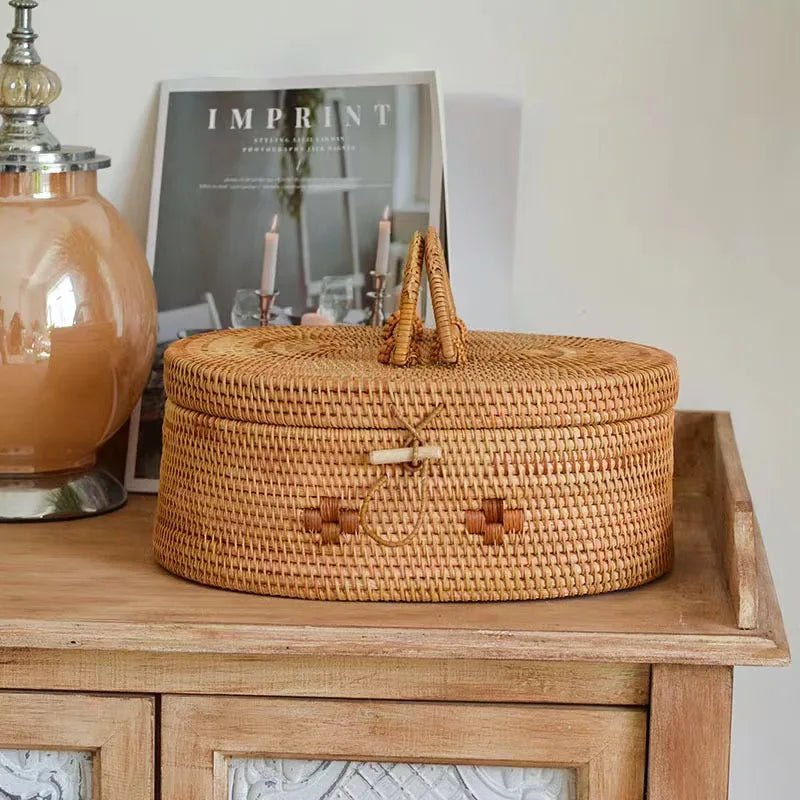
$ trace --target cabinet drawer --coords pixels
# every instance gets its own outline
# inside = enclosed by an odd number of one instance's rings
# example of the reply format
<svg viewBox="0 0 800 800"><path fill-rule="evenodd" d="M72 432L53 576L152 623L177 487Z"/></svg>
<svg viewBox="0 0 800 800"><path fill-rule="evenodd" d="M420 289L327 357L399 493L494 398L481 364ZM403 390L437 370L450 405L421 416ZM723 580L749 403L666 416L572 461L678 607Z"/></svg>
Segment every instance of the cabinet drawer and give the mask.
<svg viewBox="0 0 800 800"><path fill-rule="evenodd" d="M0 692L0 800L14 800L21 798L62 800L153 800L153 776L154 706L152 698L95 696L91 695Z"/></svg>
<svg viewBox="0 0 800 800"><path fill-rule="evenodd" d="M162 705L162 800L185 800L192 797L222 800L474 800L643 800L647 712L633 708L251 698L166 696Z"/></svg>

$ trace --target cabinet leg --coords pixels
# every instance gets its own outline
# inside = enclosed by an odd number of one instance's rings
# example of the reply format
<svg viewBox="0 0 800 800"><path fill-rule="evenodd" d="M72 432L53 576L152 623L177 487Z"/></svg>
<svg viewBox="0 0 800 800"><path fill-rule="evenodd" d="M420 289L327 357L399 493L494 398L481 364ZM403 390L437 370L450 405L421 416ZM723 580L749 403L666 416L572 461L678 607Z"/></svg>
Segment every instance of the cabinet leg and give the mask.
<svg viewBox="0 0 800 800"><path fill-rule="evenodd" d="M674 665L653 665L652 675L649 731L648 800L727 800L728 793L733 671L731 667Z"/></svg>

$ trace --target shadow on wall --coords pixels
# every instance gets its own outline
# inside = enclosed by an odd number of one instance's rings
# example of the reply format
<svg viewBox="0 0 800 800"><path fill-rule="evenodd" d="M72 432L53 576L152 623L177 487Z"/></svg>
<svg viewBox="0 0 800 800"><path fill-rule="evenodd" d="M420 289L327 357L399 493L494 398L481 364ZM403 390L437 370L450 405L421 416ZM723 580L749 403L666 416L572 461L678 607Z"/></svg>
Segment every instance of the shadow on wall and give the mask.
<svg viewBox="0 0 800 800"><path fill-rule="evenodd" d="M446 130L448 182L448 208L451 225L450 257L455 296L460 315L471 328L511 330L512 325L512 287L516 225L517 193L522 117L521 104L517 100L489 95L449 94L444 98Z"/></svg>

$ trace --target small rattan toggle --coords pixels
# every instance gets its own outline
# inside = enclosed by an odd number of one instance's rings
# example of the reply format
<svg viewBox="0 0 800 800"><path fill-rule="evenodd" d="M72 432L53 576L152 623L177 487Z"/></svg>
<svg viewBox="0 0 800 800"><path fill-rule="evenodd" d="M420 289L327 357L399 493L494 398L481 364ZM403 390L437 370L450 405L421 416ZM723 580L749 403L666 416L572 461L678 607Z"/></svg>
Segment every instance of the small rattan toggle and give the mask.
<svg viewBox="0 0 800 800"><path fill-rule="evenodd" d="M402 464L407 463L413 464L428 459L440 459L442 456L441 448L437 446L420 446L418 447L406 447L402 448L372 451L370 454L370 463L374 465Z"/></svg>
<svg viewBox="0 0 800 800"><path fill-rule="evenodd" d="M322 497L318 508L305 509L303 516L304 529L309 533L321 534L322 543L338 544L341 539L341 534L355 534L358 529L358 520L359 516L357 511L343 508L339 498L329 497Z"/></svg>
<svg viewBox="0 0 800 800"><path fill-rule="evenodd" d="M466 515L466 528L470 534L482 535L486 545L496 545L504 543L505 534L514 533L521 533L524 526L524 515L521 509L505 509L505 500L498 498L485 499L481 510L467 510Z"/></svg>

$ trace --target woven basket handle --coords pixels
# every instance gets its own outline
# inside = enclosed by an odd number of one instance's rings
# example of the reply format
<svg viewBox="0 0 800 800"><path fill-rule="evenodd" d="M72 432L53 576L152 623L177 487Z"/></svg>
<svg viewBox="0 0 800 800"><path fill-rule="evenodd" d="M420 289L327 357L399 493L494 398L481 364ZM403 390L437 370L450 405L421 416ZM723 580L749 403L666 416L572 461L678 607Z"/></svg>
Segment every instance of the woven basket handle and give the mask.
<svg viewBox="0 0 800 800"><path fill-rule="evenodd" d="M419 341L424 327L417 311L418 307L425 247L424 240L420 233L416 232L413 236L409 246L403 272L403 280L399 308L389 319L384 328L384 345L379 355L379 361L396 366L407 366L417 362L419 355Z"/></svg>
<svg viewBox="0 0 800 800"><path fill-rule="evenodd" d="M466 335L466 328L457 315L452 291L452 287L442 245L437 230L431 226L427 233L425 245L425 259L433 310L438 335L440 362L447 364L457 364L463 359Z"/></svg>
<svg viewBox="0 0 800 800"><path fill-rule="evenodd" d="M457 317L450 279L441 242L435 227L430 227L425 238L418 232L412 237L404 267L402 288L399 309L388 321L384 330L384 345L379 356L379 361L396 366L409 366L418 362L420 357L419 348L424 328L418 313L423 264L427 272L438 339L438 361L445 364L458 364L464 356L466 328L463 322Z"/></svg>

